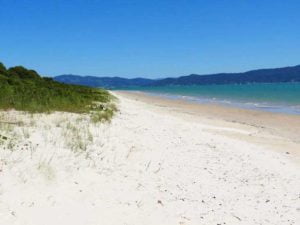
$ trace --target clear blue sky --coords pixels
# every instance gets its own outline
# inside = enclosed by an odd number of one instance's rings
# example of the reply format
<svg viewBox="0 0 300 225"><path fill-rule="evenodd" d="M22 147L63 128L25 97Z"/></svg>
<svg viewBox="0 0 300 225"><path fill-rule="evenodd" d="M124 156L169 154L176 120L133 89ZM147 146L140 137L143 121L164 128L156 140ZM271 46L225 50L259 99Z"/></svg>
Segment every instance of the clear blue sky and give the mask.
<svg viewBox="0 0 300 225"><path fill-rule="evenodd" d="M266 67L277 67L300 64L300 0L160 0L18 0L0 0L0 60L8 66L21 65L35 69L41 74L51 76L69 73L85 75L97 75L133 77L141 76L157 78L158 77L186 75L192 73L203 74L221 72L235 72Z"/></svg>

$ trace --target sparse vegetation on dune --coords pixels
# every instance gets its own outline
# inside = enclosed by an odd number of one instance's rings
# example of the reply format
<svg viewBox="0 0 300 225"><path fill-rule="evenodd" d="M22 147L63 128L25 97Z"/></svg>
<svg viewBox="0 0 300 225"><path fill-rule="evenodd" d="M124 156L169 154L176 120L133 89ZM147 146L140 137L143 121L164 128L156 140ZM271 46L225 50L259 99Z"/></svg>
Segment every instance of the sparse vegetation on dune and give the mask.
<svg viewBox="0 0 300 225"><path fill-rule="evenodd" d="M8 69L0 62L0 109L13 109L31 112L44 112L61 111L79 113L91 113L92 118L102 118L100 119L93 119L94 122L106 120L109 122L116 109L112 102L114 98L109 92L103 89L84 87L86 86L73 85L65 84L55 81L51 78L43 78L35 70L29 70L21 66L12 67Z"/></svg>

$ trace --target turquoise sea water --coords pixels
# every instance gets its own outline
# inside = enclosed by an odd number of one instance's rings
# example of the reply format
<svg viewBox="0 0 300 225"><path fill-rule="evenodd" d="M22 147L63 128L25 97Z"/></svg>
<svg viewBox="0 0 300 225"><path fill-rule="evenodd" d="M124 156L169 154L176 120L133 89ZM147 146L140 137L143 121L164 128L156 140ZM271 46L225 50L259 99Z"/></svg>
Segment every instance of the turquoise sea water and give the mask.
<svg viewBox="0 0 300 225"><path fill-rule="evenodd" d="M140 91L169 98L173 98L202 103L213 103L229 105L245 108L292 114L300 114L300 83L271 83L267 84L243 84L239 85L235 84L225 85L207 85L201 86L197 85L185 86L175 86L131 88L130 90Z"/></svg>

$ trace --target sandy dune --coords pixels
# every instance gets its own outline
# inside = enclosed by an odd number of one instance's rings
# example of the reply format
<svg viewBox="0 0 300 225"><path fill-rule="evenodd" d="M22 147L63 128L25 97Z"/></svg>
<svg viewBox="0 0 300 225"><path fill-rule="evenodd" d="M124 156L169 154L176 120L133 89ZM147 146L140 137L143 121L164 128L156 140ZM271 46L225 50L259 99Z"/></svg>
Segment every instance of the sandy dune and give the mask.
<svg viewBox="0 0 300 225"><path fill-rule="evenodd" d="M8 140L3 140L0 146L0 224L37 225L76 225L125 224L129 225L154 224L203 224L207 225L228 224L272 224L281 225L300 224L300 174L299 153L300 145L295 134L291 140L287 135L268 128L234 122L217 117L189 114L162 103L152 104L136 97L118 93L120 111L110 124L92 124L88 116L65 113L30 115L13 111L1 112L1 121L22 121L22 124L2 124L0 134L7 136Z"/></svg>

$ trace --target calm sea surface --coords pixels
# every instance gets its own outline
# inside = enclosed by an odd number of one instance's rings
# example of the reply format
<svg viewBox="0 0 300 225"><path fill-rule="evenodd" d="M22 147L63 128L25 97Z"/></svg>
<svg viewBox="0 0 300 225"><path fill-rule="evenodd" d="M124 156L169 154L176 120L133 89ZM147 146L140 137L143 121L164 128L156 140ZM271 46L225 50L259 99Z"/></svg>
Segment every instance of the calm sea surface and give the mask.
<svg viewBox="0 0 300 225"><path fill-rule="evenodd" d="M146 92L153 95L158 95L164 97L202 103L209 103L231 105L237 107L284 113L293 114L300 114L300 83L271 83L269 84L263 84L219 85L207 85L201 86L197 85L185 86L175 86L131 88L128 90L132 90Z"/></svg>

